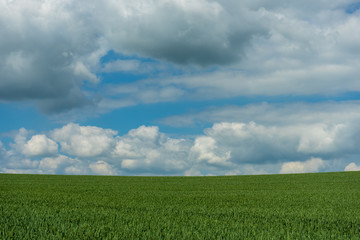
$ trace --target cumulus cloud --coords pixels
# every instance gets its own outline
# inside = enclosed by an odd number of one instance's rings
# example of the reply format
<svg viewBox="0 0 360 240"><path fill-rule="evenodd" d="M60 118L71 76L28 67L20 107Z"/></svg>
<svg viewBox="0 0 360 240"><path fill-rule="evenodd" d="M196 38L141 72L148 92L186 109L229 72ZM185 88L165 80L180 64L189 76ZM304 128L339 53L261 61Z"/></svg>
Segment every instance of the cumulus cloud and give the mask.
<svg viewBox="0 0 360 240"><path fill-rule="evenodd" d="M12 145L13 149L27 157L35 157L48 156L55 155L58 151L58 144L54 141L43 134L39 134L31 136L30 140L28 136L32 133L24 128L21 128L17 133L14 138L14 142Z"/></svg>
<svg viewBox="0 0 360 240"><path fill-rule="evenodd" d="M221 153L222 149L216 145L216 142L214 138L203 136L196 138L195 141L194 145L191 150L194 155L196 155L196 159L199 161L205 161L210 164L223 165L228 165L227 159L228 160L229 160L231 156L231 152L230 151L222 152Z"/></svg>
<svg viewBox="0 0 360 240"><path fill-rule="evenodd" d="M307 159L314 156L324 159L351 158L359 155L359 137L360 129L358 123L360 119L359 101L342 102L298 103L284 103L270 104L266 103L224 107L209 108L201 112L170 117L162 120L162 123L178 126L201 125L217 122L218 123L204 132L216 141L216 145L225 151L231 151L231 159L259 161L265 160L270 161L282 159L281 161L295 161Z"/></svg>
<svg viewBox="0 0 360 240"><path fill-rule="evenodd" d="M296 149L297 141L296 135L292 134L288 129L281 129L274 127L266 127L252 122L248 124L232 122L234 123L222 122L224 123L217 123L204 131L207 137L200 137L195 140L195 149L203 149L204 154L200 155L204 159L208 159L208 161L225 160L235 163L259 163L279 161L288 156L297 157L297 153ZM213 158L207 157L212 151L214 149L220 149L223 153L219 155L224 157L220 158L215 153Z"/></svg>
<svg viewBox="0 0 360 240"><path fill-rule="evenodd" d="M115 169L113 169L113 167L104 161L98 161L94 163L91 163L89 167L94 174L103 175L117 175L117 173Z"/></svg>
<svg viewBox="0 0 360 240"><path fill-rule="evenodd" d="M17 156L14 156L14 153L11 153L8 160L9 160L8 164L6 164L6 168L11 169L19 170L24 171L34 171L34 173L38 173L42 170L38 169L39 165L39 162L40 161L27 158L17 158ZM34 170L35 168L36 170L36 171Z"/></svg>
<svg viewBox="0 0 360 240"><path fill-rule="evenodd" d="M0 161L4 160L5 156L4 158L6 151L6 150L2 142L0 140Z"/></svg>
<svg viewBox="0 0 360 240"><path fill-rule="evenodd" d="M41 173L43 172L39 171L34 170L17 168L15 169L4 168L0 168L0 172L2 173L13 174L43 174Z"/></svg>
<svg viewBox="0 0 360 240"><path fill-rule="evenodd" d="M116 146L113 152L113 158L121 160L121 168L125 171L132 173L163 174L180 174L189 166L188 154L191 144L190 140L180 139L175 139L167 137L165 134L159 132L158 127L152 126L148 127L144 126L140 126L139 128L130 130L128 134L118 138Z"/></svg>
<svg viewBox="0 0 360 240"><path fill-rule="evenodd" d="M60 128L52 130L48 134L49 138L44 134L35 134L30 137L32 132L23 128L18 131L13 140L7 147L0 145L0 153L4 156L1 160L0 167L3 172L12 172L60 174L96 174L105 175L134 174L159 175L168 174L182 175L185 170L190 166L188 154L192 145L191 139L171 138L165 134L160 132L157 126L141 126L137 129L133 129L123 136L117 136L117 131L91 126L81 126L77 124L71 123Z"/></svg>
<svg viewBox="0 0 360 240"><path fill-rule="evenodd" d="M308 124L296 123L289 125L263 125L252 122L248 123L232 122L221 122L214 125L204 131L205 136L196 137L192 152L197 154L197 159L205 161L209 165L216 162L221 162L231 168L235 165L252 164L256 164L260 165L268 163L276 164L289 161L290 158L293 162L304 161L314 156L326 159L335 159L341 157L357 156L359 153L357 142L357 137L359 130L356 125L350 123L346 124L317 123Z"/></svg>
<svg viewBox="0 0 360 240"><path fill-rule="evenodd" d="M349 164L345 167L344 171L360 171L360 166L359 166L355 163L353 162Z"/></svg>
<svg viewBox="0 0 360 240"><path fill-rule="evenodd" d="M95 157L107 154L111 149L115 143L114 137L117 133L116 131L109 129L103 129L98 127L88 126L80 126L77 124L71 123L61 128L53 130L51 133L52 138L59 143L61 147L61 151L74 156L81 157Z"/></svg>
<svg viewBox="0 0 360 240"><path fill-rule="evenodd" d="M24 155L31 156L36 156L53 155L57 153L58 151L58 144L44 135L42 134L40 135L36 135L32 136L30 140L25 143L22 151Z"/></svg>
<svg viewBox="0 0 360 240"><path fill-rule="evenodd" d="M55 157L50 157L44 158L39 161L39 165L38 167L43 173L52 174L82 174L86 172L86 169L84 165L80 160L71 158L67 156L63 155L59 155Z"/></svg>
<svg viewBox="0 0 360 240"><path fill-rule="evenodd" d="M324 161L320 158L312 158L304 162L297 161L293 162L287 162L282 164L280 171L280 173L284 174L285 173L301 173L318 172L320 168L324 166Z"/></svg>
<svg viewBox="0 0 360 240"><path fill-rule="evenodd" d="M340 132L346 127L343 125L337 125L330 127L326 125L322 124L320 125L316 125L309 128L303 130L297 150L300 152L315 153L319 153L332 151L337 148L336 142L339 138Z"/></svg>

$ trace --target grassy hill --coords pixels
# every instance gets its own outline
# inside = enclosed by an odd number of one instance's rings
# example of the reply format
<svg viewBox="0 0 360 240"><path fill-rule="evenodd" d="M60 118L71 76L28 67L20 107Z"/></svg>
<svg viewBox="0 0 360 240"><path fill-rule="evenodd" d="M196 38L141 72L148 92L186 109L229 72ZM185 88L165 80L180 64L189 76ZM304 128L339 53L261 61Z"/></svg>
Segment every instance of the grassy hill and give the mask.
<svg viewBox="0 0 360 240"><path fill-rule="evenodd" d="M359 239L360 233L360 172L342 172L338 173L242 176L206 177L129 177L83 176L31 175L18 175L0 174L0 239L214 239Z"/></svg>

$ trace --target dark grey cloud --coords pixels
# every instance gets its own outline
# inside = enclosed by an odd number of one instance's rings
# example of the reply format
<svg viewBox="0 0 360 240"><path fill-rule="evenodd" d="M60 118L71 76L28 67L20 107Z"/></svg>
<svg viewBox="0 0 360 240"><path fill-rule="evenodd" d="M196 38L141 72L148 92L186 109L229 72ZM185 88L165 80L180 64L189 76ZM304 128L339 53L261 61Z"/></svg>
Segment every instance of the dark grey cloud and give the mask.
<svg viewBox="0 0 360 240"><path fill-rule="evenodd" d="M267 31L258 17L255 12L249 11L246 6L241 6L236 13L232 13L223 7L221 3L214 1L196 1L192 2L170 1L159 1L151 2L141 1L141 4L132 6L125 16L120 15L118 19L122 24L112 26L110 38L113 46L120 51L135 52L139 54L180 64L193 64L202 66L231 64L240 60L244 57L244 50L249 47L253 37L265 35ZM115 8L118 12L120 8L125 11L121 4L117 4Z"/></svg>
<svg viewBox="0 0 360 240"><path fill-rule="evenodd" d="M98 59L92 60L91 56L101 49L100 39L95 36L96 26L88 26L91 22L86 19L81 19L82 15L78 13L76 9L69 9L66 3L61 4L53 2L34 1L30 2L22 1L13 1L1 3L2 9L7 9L0 12L0 30L3 36L0 41L0 100L7 101L16 101L33 100L39 104L41 110L45 112L57 112L85 105L89 103L81 89L84 81L95 82L97 81L92 69L97 63Z"/></svg>
<svg viewBox="0 0 360 240"><path fill-rule="evenodd" d="M99 60L107 51L112 48L121 53L139 55L168 61L172 63L183 64L192 64L204 66L216 64L229 64L240 60L243 56L243 51L250 43L253 36L261 34L265 31L258 20L249 13L245 14L242 19L231 15L218 2L198 1L185 4L178 1L156 1L152 3L145 1L140 1L136 3L129 1L108 1L101 3L94 1L83 3L73 1L53 2L31 1L6 1L1 3L1 8L6 10L0 12L0 29L2 36L0 43L0 100L7 101L15 101L34 100L42 111L48 113L59 112L94 103L87 99L81 89L84 81L99 82L95 74L99 69Z"/></svg>
<svg viewBox="0 0 360 240"><path fill-rule="evenodd" d="M43 100L37 101L38 108L43 112L47 114L53 114L70 111L70 110L80 108L89 107L94 108L97 104L97 98L89 97L84 94L78 86L74 86L64 93L64 94L57 97L51 96L53 97Z"/></svg>
<svg viewBox="0 0 360 240"><path fill-rule="evenodd" d="M0 7L0 31L2 36L0 40L0 101L31 101L36 103L40 110L46 113L55 113L85 106L97 106L94 93L83 91L84 82L89 82L95 86L101 81L95 75L102 71L110 71L101 67L100 60L111 48L121 54L157 59L183 69L187 67L206 67L216 65L223 71L168 80L172 90L178 93L179 98L189 97L182 88L187 88L198 95L215 96L219 97L258 94L272 95L283 94L316 94L320 92L335 93L352 89L358 90L358 59L360 34L354 30L360 23L358 14L347 15L346 8L356 1L344 0L311 2L307 1L209 1L205 0L191 1L172 0L168 1L93 1L18 1L1 1ZM158 102L158 99L146 99L142 102ZM168 86L161 81L159 91ZM175 101L176 98L165 97L161 99ZM152 95L156 98L156 83ZM131 95L125 102L133 101ZM116 106L122 106L127 104L112 104ZM138 96L144 95L139 91Z"/></svg>

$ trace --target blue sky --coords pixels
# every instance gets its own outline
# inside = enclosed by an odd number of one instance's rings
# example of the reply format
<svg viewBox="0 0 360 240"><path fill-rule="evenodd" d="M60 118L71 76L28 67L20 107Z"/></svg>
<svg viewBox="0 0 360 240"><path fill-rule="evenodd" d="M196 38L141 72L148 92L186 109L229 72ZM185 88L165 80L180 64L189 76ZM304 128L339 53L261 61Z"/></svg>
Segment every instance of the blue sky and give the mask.
<svg viewBox="0 0 360 240"><path fill-rule="evenodd" d="M348 0L322 1L226 1L188 0L86 1L34 1L10 0L0 2L0 107L0 172L7 173L132 175L216 175L292 173L360 170L360 78L360 2Z"/></svg>

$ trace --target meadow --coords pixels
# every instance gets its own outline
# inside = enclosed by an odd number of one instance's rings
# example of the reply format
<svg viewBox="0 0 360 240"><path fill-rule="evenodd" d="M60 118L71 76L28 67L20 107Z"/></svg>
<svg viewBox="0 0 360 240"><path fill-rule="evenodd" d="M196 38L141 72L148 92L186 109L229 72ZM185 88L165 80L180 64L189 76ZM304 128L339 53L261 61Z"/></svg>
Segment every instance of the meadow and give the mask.
<svg viewBox="0 0 360 240"><path fill-rule="evenodd" d="M0 239L360 239L360 172L343 172L335 173L243 176L197 177L141 177L38 175L20 175L0 174Z"/></svg>

